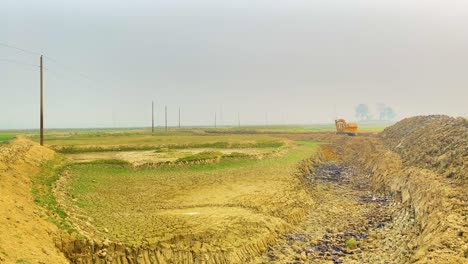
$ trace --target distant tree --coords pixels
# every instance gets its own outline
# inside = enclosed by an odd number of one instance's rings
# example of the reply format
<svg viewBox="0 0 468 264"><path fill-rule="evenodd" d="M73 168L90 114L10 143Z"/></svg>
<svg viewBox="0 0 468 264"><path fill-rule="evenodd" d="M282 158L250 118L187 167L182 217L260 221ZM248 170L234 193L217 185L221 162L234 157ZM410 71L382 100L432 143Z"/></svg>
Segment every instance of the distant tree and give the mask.
<svg viewBox="0 0 468 264"><path fill-rule="evenodd" d="M361 120L367 120L369 117L369 109L367 105L368 104L360 104L356 107L355 111L356 113L356 117Z"/></svg>
<svg viewBox="0 0 468 264"><path fill-rule="evenodd" d="M396 115L392 107L385 107L383 113L384 111L384 114L385 120L394 120L396 116Z"/></svg>
<svg viewBox="0 0 468 264"><path fill-rule="evenodd" d="M385 120L385 111L386 105L382 103L378 103L376 109L377 107L377 109L379 116L379 120Z"/></svg>

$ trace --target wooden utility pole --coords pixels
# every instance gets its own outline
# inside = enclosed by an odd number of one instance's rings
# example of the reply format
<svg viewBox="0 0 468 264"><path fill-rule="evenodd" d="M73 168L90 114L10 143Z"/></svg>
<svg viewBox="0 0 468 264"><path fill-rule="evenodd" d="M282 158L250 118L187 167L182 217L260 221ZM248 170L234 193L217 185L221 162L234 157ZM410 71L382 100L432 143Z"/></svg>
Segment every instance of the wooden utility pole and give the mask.
<svg viewBox="0 0 468 264"><path fill-rule="evenodd" d="M154 101L152 101L152 134L154 134Z"/></svg>
<svg viewBox="0 0 468 264"><path fill-rule="evenodd" d="M167 125L167 104L165 107L165 130L167 133L168 128Z"/></svg>
<svg viewBox="0 0 468 264"><path fill-rule="evenodd" d="M240 129L240 114L238 111L238 126Z"/></svg>
<svg viewBox="0 0 468 264"><path fill-rule="evenodd" d="M220 105L220 122L219 122L221 127L224 126L223 111L223 107L224 106Z"/></svg>
<svg viewBox="0 0 468 264"><path fill-rule="evenodd" d="M178 121L179 121L178 124L179 130L181 127L181 109L179 105L179 111L178 115L179 113L178 118L179 116Z"/></svg>
<svg viewBox="0 0 468 264"><path fill-rule="evenodd" d="M217 116L215 111L214 125L215 128L217 128Z"/></svg>
<svg viewBox="0 0 468 264"><path fill-rule="evenodd" d="M44 144L44 127L43 102L43 57L41 54L40 61L40 145L43 146Z"/></svg>

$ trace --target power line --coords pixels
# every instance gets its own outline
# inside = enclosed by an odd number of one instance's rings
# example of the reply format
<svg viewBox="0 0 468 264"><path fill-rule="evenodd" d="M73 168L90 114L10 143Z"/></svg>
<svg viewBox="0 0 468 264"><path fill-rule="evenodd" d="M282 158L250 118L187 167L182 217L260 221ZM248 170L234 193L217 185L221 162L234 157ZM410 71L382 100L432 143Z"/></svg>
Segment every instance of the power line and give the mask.
<svg viewBox="0 0 468 264"><path fill-rule="evenodd" d="M89 81L95 82L97 82L85 74L78 72L71 67L63 63L58 60L47 55L42 54L37 52L22 48L20 48L16 46L0 42L0 46L2 46L14 49L20 51L30 54L35 55L42 56L53 62L58 65L66 71L72 73L76 76L80 77ZM38 68L39 66L34 65ZM22 63L17 63L20 64Z"/></svg>
<svg viewBox="0 0 468 264"><path fill-rule="evenodd" d="M34 67L41 67L38 65L30 64L21 62L19 61L7 59L0 58L0 61L3 61L12 63L22 65Z"/></svg>
<svg viewBox="0 0 468 264"><path fill-rule="evenodd" d="M27 53L35 55L43 55L40 53L36 52L21 48L11 45L3 43L0 43L0 46L8 47L14 49Z"/></svg>

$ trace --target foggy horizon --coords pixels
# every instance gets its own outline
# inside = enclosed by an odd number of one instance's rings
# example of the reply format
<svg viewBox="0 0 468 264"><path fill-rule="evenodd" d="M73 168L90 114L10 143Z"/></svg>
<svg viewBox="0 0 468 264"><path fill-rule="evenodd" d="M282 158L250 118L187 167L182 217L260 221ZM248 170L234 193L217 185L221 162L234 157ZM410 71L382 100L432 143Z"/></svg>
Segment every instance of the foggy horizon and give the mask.
<svg viewBox="0 0 468 264"><path fill-rule="evenodd" d="M458 1L407 1L375 1L365 0L343 1L238 1L234 2L177 0L173 1L81 1L68 3L50 0L39 3L32 1L7 1L0 12L0 35L0 129L33 129L39 127L39 53L44 55L45 128L78 128L151 127L151 101L156 103L156 126L164 125L164 105L168 107L168 126L178 126L178 107L182 109L182 126L213 126L216 112L218 126L237 126L239 113L242 125L330 124L337 117L356 122L355 107L360 103L368 104L373 119L379 119L377 104L384 104L393 108L396 113L396 120L415 115L442 114L467 118L468 76L465 72L468 61L468 2Z"/></svg>

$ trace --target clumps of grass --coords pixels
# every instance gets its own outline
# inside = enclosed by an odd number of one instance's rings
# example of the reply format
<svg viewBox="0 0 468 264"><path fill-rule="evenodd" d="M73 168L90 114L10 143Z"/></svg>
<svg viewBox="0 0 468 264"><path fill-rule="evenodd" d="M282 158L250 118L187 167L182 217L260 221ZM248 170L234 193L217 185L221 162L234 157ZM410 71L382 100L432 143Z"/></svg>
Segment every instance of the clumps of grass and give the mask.
<svg viewBox="0 0 468 264"><path fill-rule="evenodd" d="M6 143L10 140L14 138L15 138L16 135L14 134L0 134L0 144L5 143Z"/></svg>
<svg viewBox="0 0 468 264"><path fill-rule="evenodd" d="M205 151L199 153L190 155L177 159L177 162L192 162L205 161L210 160L219 159L224 155L220 152L216 151Z"/></svg>
<svg viewBox="0 0 468 264"><path fill-rule="evenodd" d="M278 148L284 145L282 141L276 140L271 141L246 143L219 142L204 143L194 144L172 144L160 146L143 145L133 146L88 146L84 147L70 146L61 147L57 146L52 146L53 149L60 153L67 154L73 154L93 152L125 151L136 151L153 150L157 153L163 152L167 152L174 149L201 148L217 148L221 149L238 148Z"/></svg>
<svg viewBox="0 0 468 264"><path fill-rule="evenodd" d="M94 164L99 165L103 164L108 165L114 165L127 166L131 166L131 163L128 162L124 160L116 159L103 159L101 160L96 160L84 163L82 164Z"/></svg>
<svg viewBox="0 0 468 264"><path fill-rule="evenodd" d="M49 161L42 164L41 172L32 179L32 192L33 198L35 203L42 207L47 209L49 213L49 220L63 230L67 231L69 234L76 232L73 228L71 224L67 219L67 214L60 206L54 196L53 191L53 186L55 182L59 179L60 175L65 168L59 165L60 161Z"/></svg>
<svg viewBox="0 0 468 264"><path fill-rule="evenodd" d="M21 264L19 263L23 264L27 263L31 263L29 259L23 258L18 258L17 260L16 258L16 263Z"/></svg>
<svg viewBox="0 0 468 264"><path fill-rule="evenodd" d="M174 152L174 150L166 147L159 147L155 149L154 152L155 153L165 153Z"/></svg>
<svg viewBox="0 0 468 264"><path fill-rule="evenodd" d="M173 149L197 148L221 148L225 149L234 148L277 148L283 146L283 142L279 141L266 141L266 142L244 143L219 142L208 143L198 144L173 145L166 146L168 147L166 148Z"/></svg>
<svg viewBox="0 0 468 264"><path fill-rule="evenodd" d="M121 151L138 151L149 150L153 150L156 148L153 146L146 146L142 145L144 146L105 146L81 147L69 146L61 148L58 148L54 146L51 147L57 152L65 154L76 154L80 153L97 152Z"/></svg>
<svg viewBox="0 0 468 264"><path fill-rule="evenodd" d="M253 156L250 155L245 153L237 152L232 152L232 153L224 155L223 154L223 158L249 158Z"/></svg>
<svg viewBox="0 0 468 264"><path fill-rule="evenodd" d="M346 241L346 246L348 249L353 250L357 248L357 243L355 239L353 238L351 238Z"/></svg>

